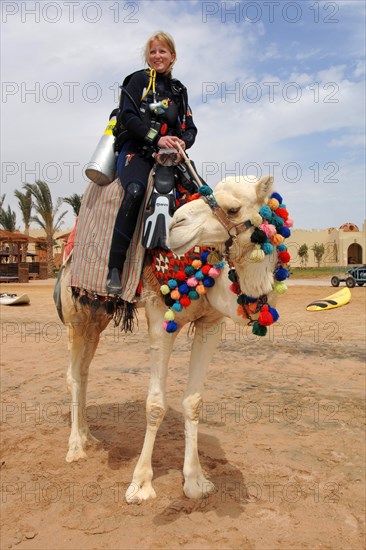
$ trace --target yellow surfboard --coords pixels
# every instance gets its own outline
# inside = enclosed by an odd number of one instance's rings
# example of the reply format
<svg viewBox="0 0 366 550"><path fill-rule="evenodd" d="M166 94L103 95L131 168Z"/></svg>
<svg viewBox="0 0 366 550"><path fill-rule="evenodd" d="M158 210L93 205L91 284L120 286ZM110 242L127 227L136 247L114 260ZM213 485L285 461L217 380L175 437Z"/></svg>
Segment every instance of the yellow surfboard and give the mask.
<svg viewBox="0 0 366 550"><path fill-rule="evenodd" d="M340 307L349 303L351 299L351 293L348 287L346 287L341 290L331 295L321 299L312 302L306 307L307 311L320 311L327 310L335 308Z"/></svg>

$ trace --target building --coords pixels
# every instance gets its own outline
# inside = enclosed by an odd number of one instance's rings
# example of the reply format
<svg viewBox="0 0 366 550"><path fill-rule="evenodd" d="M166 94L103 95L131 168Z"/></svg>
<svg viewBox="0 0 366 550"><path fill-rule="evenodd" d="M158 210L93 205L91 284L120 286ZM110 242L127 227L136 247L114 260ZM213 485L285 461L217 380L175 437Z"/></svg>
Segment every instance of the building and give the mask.
<svg viewBox="0 0 366 550"><path fill-rule="evenodd" d="M344 223L338 228L330 228L322 230L313 229L309 230L294 229L291 236L286 242L287 247L291 255L291 266L296 267L301 267L298 251L301 245L306 244L308 248L309 259L307 263L307 267L314 267L318 266L314 253L311 249L315 244L323 244L325 249L320 265L323 266L345 267L356 264L366 264L366 220L361 229L353 222Z"/></svg>

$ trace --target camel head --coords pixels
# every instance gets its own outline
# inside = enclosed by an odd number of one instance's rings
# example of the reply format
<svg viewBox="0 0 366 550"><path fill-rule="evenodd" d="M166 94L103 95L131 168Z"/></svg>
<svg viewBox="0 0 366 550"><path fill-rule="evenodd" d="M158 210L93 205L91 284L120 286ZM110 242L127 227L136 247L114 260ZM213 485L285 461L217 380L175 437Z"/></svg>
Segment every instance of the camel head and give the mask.
<svg viewBox="0 0 366 550"><path fill-rule="evenodd" d="M221 247L228 239L228 232L213 213L210 207L204 199L199 199L184 205L175 212L170 225L168 245L176 254L183 254L195 245ZM258 179L253 176L227 177L217 184L214 190L214 195L218 204L222 208L229 220L235 224L240 224L254 216L265 203L272 191L273 177L265 176ZM251 230L250 229L240 235L237 242L241 250L248 250L248 246L254 247L250 242Z"/></svg>

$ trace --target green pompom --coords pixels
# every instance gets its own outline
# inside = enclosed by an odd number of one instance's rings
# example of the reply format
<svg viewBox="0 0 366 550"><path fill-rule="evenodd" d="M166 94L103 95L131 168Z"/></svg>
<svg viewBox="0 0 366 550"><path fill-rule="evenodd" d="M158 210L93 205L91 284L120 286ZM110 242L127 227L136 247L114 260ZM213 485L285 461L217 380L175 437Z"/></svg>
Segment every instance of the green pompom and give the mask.
<svg viewBox="0 0 366 550"><path fill-rule="evenodd" d="M255 321L253 325L252 332L254 334L258 336L265 336L267 332L267 328L264 326L259 324L258 321Z"/></svg>

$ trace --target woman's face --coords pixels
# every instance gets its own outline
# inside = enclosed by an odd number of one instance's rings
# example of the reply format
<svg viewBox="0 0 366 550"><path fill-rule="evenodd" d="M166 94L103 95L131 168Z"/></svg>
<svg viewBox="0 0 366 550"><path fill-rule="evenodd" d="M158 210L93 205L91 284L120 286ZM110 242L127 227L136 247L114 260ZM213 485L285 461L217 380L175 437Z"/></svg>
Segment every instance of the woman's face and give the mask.
<svg viewBox="0 0 366 550"><path fill-rule="evenodd" d="M149 54L148 59L148 63L151 68L155 69L157 73L164 73L168 71L171 65L175 59L175 55L171 53L166 43L158 40L152 40L150 44Z"/></svg>

